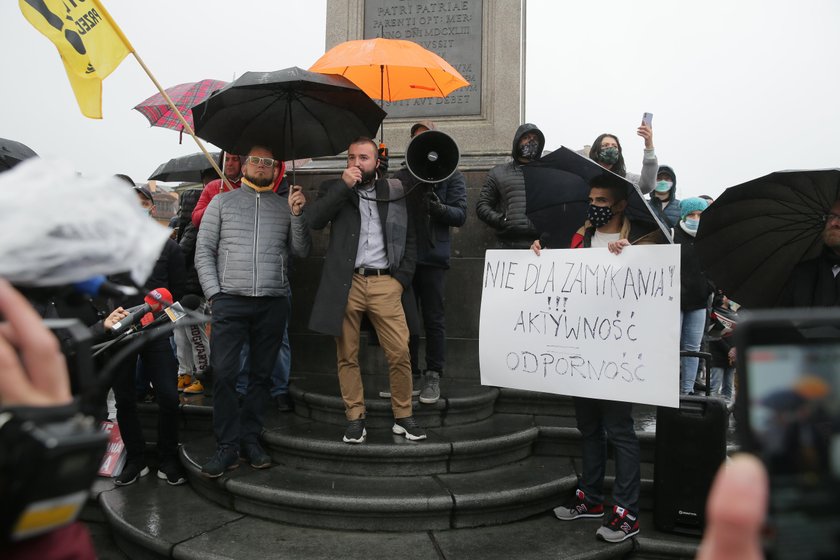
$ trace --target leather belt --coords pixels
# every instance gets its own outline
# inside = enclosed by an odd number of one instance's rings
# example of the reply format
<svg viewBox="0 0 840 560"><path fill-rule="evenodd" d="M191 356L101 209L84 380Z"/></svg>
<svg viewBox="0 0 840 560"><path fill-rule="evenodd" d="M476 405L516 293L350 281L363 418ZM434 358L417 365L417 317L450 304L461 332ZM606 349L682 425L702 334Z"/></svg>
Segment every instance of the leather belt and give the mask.
<svg viewBox="0 0 840 560"><path fill-rule="evenodd" d="M390 275L390 269L376 269L360 267L355 269L354 268L354 273L359 274L366 277L369 276L383 276Z"/></svg>

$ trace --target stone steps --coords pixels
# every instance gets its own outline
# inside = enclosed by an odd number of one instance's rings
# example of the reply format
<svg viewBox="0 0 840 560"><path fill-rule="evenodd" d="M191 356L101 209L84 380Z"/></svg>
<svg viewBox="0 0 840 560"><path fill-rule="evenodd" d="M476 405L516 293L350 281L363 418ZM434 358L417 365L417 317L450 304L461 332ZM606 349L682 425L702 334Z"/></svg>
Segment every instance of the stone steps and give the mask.
<svg viewBox="0 0 840 560"><path fill-rule="evenodd" d="M285 414L276 416L276 424L264 431L262 438L263 444L276 463L291 467L359 475L374 473L385 476L427 475L478 471L530 457L539 433L531 418L518 415L495 415L490 418L469 424L427 428L428 438L421 442L410 442L391 433L390 425L383 427L369 426L367 441L360 445L348 445L342 441L343 427Z"/></svg>
<svg viewBox="0 0 840 560"><path fill-rule="evenodd" d="M172 487L150 475L127 487L116 488L103 479L94 488L96 502L121 551L130 558L140 560L173 558L188 560L269 558L303 560L342 558L348 560L367 560L373 558L403 558L407 560L427 560L477 558L484 560L505 560L511 558L522 560L600 560L628 558L693 558L697 549L697 539L664 534L655 531L649 514L642 513L642 533L637 538L615 545L595 540L594 533L600 524L598 519L569 523L557 521L551 513L542 513L521 521L485 527L423 531L416 529L400 532L335 530L307 527L263 519L227 508L206 500L188 485Z"/></svg>
<svg viewBox="0 0 840 560"><path fill-rule="evenodd" d="M385 476L372 472L365 475L330 472L276 465L264 470L255 470L245 464L215 480L207 479L200 474L200 466L215 452L215 444L211 437L184 444L180 453L192 487L201 495L229 509L281 522L325 528L391 531L436 530L512 522L550 509L572 491L578 481L569 459L552 457L531 457L476 472L423 475Z"/></svg>

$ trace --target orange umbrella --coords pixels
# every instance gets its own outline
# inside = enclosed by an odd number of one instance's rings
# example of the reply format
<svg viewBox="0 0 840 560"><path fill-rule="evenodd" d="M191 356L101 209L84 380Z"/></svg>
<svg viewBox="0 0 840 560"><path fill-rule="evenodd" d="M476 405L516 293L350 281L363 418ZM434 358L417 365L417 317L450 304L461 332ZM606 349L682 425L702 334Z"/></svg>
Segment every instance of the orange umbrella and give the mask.
<svg viewBox="0 0 840 560"><path fill-rule="evenodd" d="M346 41L330 49L309 69L314 72L343 75L372 98L390 102L409 99L436 97L445 97L455 90L470 84L450 64L436 54L411 41L392 39L374 38L376 39Z"/></svg>

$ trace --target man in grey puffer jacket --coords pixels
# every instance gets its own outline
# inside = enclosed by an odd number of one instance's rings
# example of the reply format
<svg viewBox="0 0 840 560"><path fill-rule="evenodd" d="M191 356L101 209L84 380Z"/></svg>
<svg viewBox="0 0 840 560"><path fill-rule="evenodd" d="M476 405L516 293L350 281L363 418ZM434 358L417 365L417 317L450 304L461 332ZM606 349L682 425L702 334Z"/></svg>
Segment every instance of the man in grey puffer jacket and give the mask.
<svg viewBox="0 0 840 560"><path fill-rule="evenodd" d="M280 163L266 147L254 146L246 157L241 188L218 195L207 206L198 235L195 262L201 286L212 308L211 366L214 383L213 402L213 425L218 447L216 455L202 467L203 475L214 478L237 466L240 454L255 468L267 468L272 460L259 444L263 412L269 396L270 376L282 339L276 335L284 331L290 309L289 298L288 261L290 252L297 256L305 256L310 252L311 240L303 209L306 199L298 186L293 186L287 200L273 192L272 187ZM239 355L246 338L250 336L251 368L247 394L240 410L235 386L239 367Z"/></svg>
<svg viewBox="0 0 840 560"><path fill-rule="evenodd" d="M514 137L512 148L513 161L493 167L489 172L486 180L480 192L476 208L477 216L483 221L496 230L498 239L501 247L514 249L529 248L531 244L539 235L525 212L526 208L526 197L524 175L521 166L537 159L541 156L545 143L545 139L543 134L535 124L525 123L518 128Z"/></svg>

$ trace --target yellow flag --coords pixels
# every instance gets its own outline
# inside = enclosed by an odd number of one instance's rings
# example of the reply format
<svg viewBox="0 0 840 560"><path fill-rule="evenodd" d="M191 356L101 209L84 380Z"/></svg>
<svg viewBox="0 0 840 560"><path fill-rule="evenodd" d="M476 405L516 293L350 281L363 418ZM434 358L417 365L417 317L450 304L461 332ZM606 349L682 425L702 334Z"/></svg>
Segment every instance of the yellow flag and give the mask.
<svg viewBox="0 0 840 560"><path fill-rule="evenodd" d="M55 44L59 52L82 114L90 118L102 118L101 99L101 83L122 61L133 49L125 37L98 0L19 0L20 9L27 20L39 31Z"/></svg>

